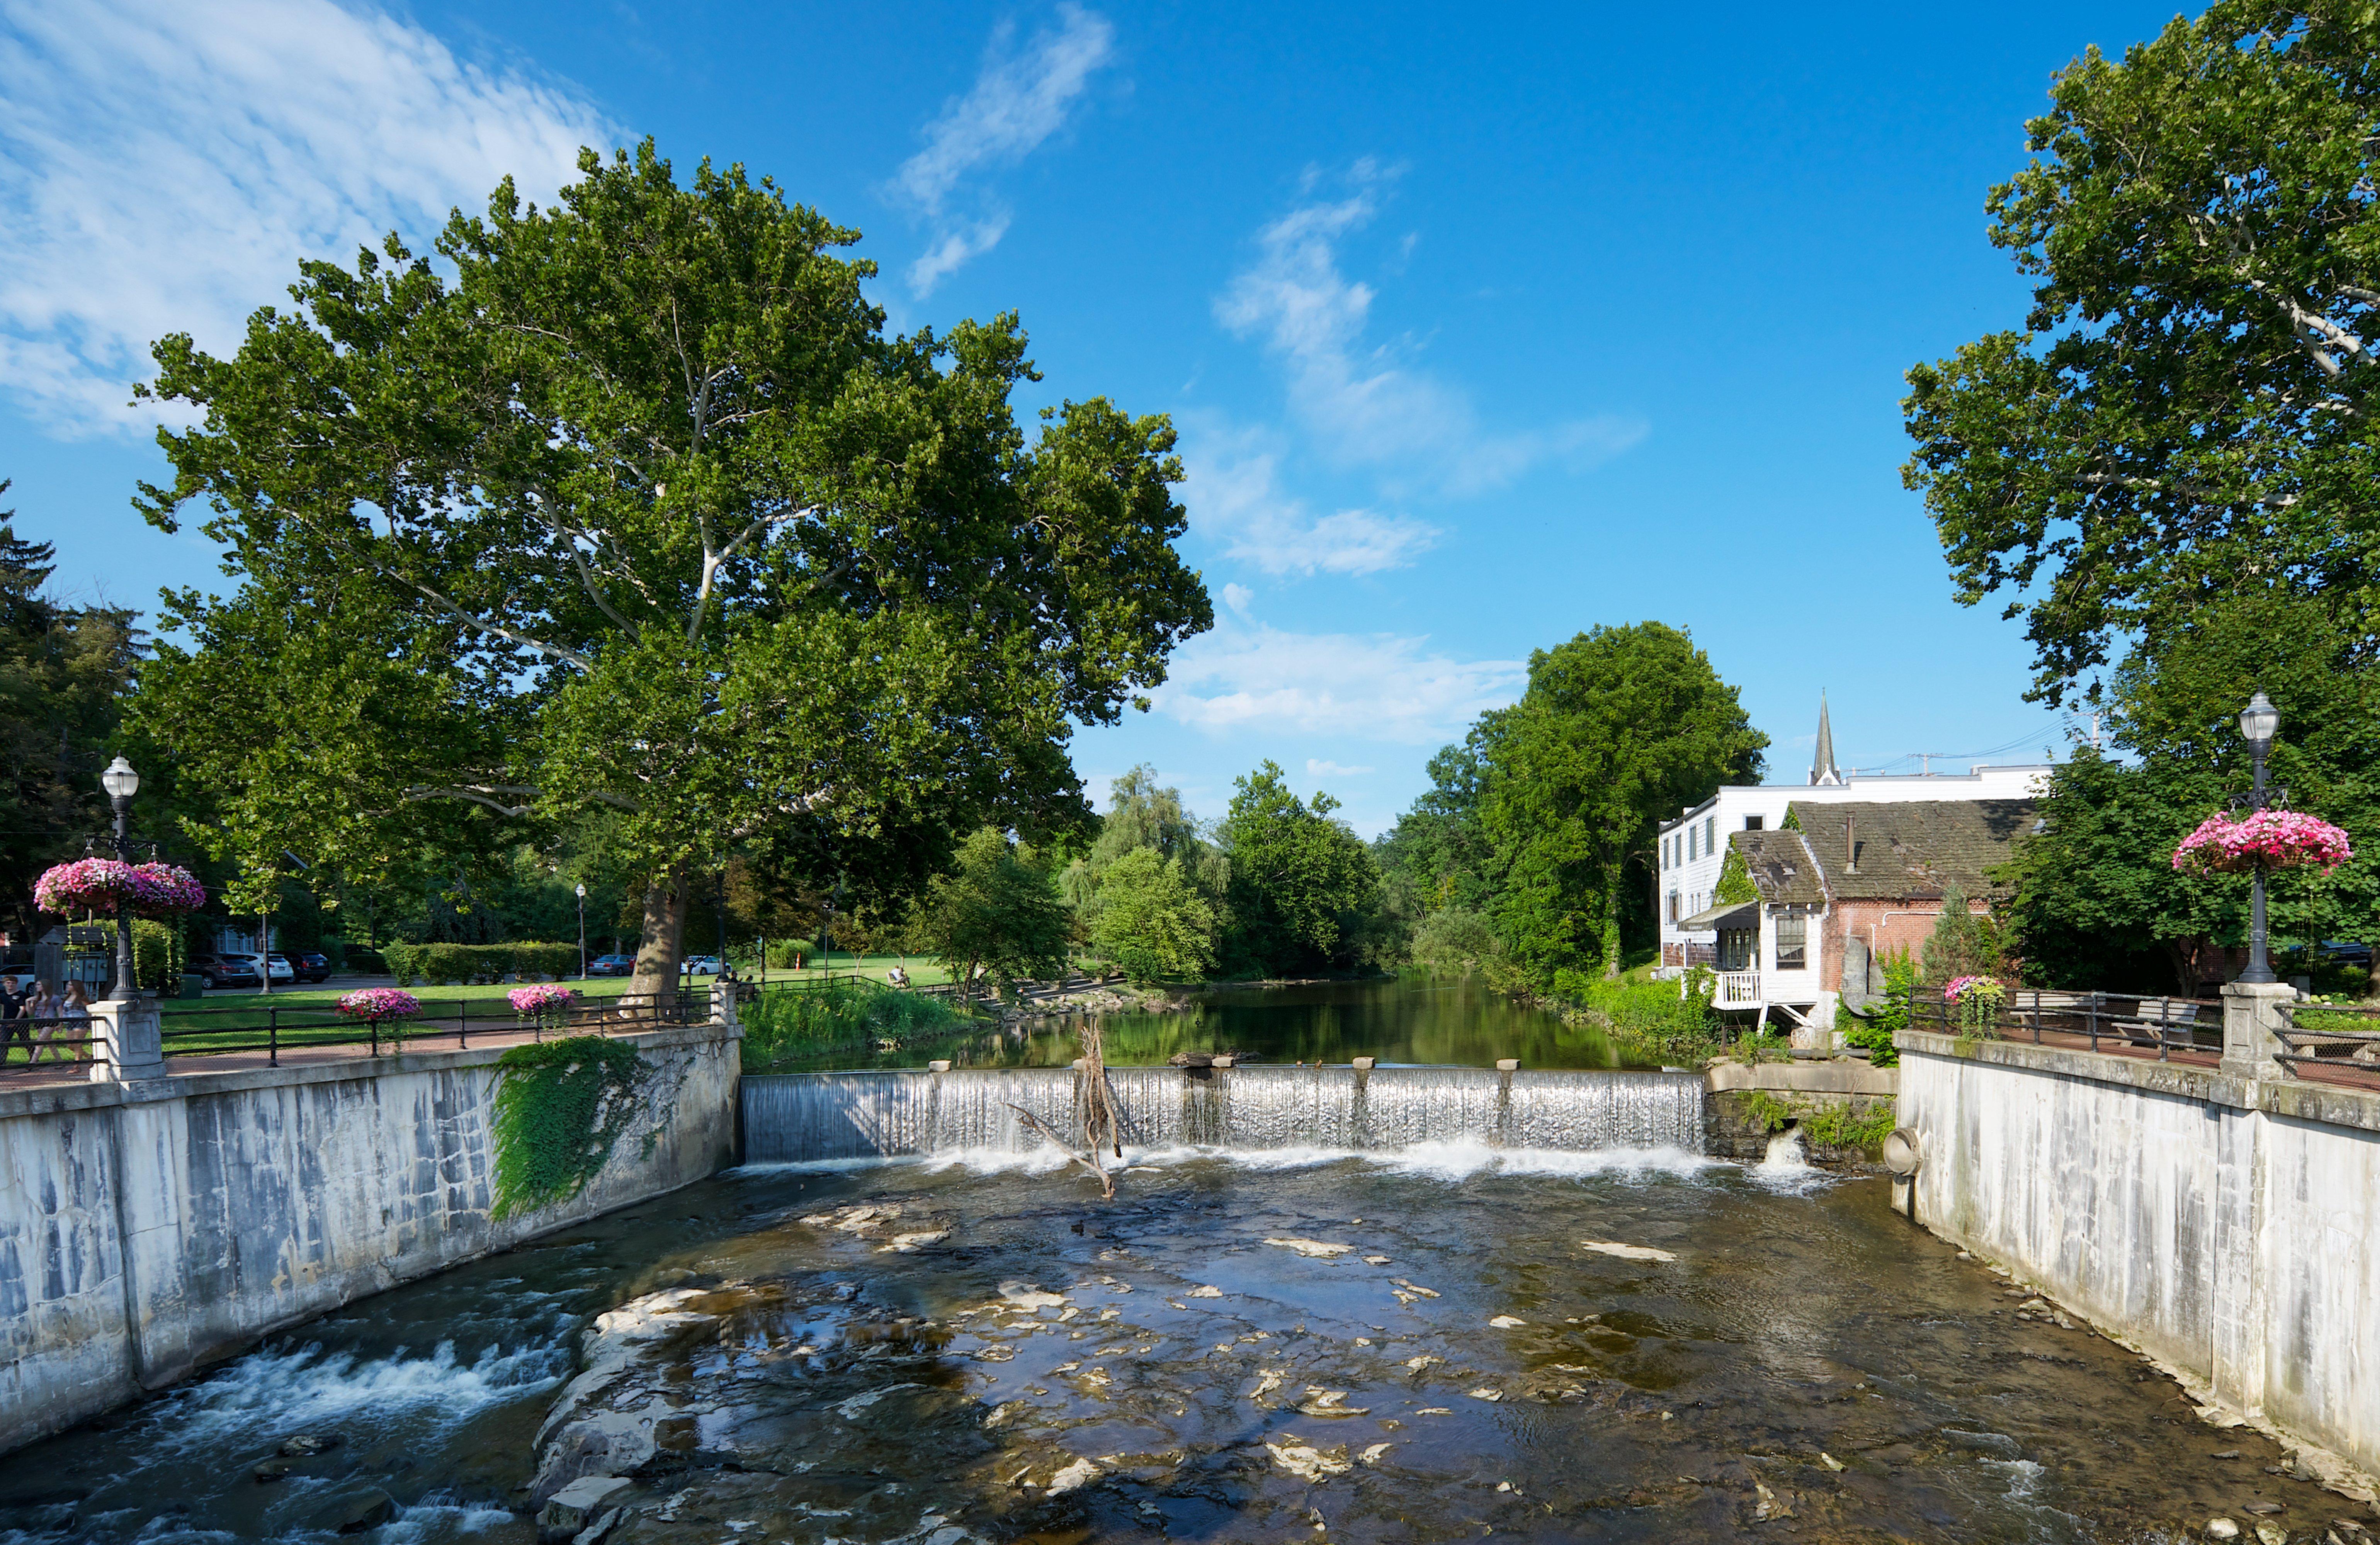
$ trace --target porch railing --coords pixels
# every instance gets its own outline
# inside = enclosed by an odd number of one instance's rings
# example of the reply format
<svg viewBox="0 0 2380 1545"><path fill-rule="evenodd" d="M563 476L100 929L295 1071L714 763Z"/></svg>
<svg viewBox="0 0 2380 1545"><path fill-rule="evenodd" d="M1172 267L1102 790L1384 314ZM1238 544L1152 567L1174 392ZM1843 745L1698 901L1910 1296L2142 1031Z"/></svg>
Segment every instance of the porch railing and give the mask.
<svg viewBox="0 0 2380 1545"><path fill-rule="evenodd" d="M1717 976L1712 1007L1722 1008L1744 1007L1757 1007L1760 1003L1760 974L1757 971L1718 972Z"/></svg>

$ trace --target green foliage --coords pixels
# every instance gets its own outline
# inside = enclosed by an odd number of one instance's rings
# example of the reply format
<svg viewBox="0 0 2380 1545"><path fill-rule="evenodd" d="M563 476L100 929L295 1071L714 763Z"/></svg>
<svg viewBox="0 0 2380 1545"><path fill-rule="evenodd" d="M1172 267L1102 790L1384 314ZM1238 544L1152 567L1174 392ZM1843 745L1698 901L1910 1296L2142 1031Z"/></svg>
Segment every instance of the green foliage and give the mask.
<svg viewBox="0 0 2380 1545"><path fill-rule="evenodd" d="M616 1141L639 1115L638 1092L651 1072L632 1044L598 1035L585 1035L511 1047L497 1059L500 1080L494 1100L495 1216L504 1217L565 1201L579 1194L602 1168Z"/></svg>
<svg viewBox="0 0 2380 1545"><path fill-rule="evenodd" d="M1710 1005L1716 979L1707 970L1690 974L1683 984L1639 978L1607 979L1582 971L1565 970L1556 974L1551 1000L1566 1011L1602 1028L1637 1059L1689 1068L1730 1049L1755 1060L1772 1045L1772 1038L1741 1037Z"/></svg>
<svg viewBox="0 0 2380 1545"><path fill-rule="evenodd" d="M1721 872L1713 893L1716 904L1735 905L1759 900L1758 891L1749 876L1748 869L1740 851L1731 842L1722 862Z"/></svg>
<svg viewBox="0 0 2380 1545"><path fill-rule="evenodd" d="M1443 747L1427 765L1432 785L1374 846L1389 908L1410 927L1443 908L1481 913L1494 896L1495 853L1480 821L1479 809L1499 724L1507 710L1490 710L1473 724L1461 744Z"/></svg>
<svg viewBox="0 0 2380 1545"><path fill-rule="evenodd" d="M177 925L144 919L136 919L133 923L134 975L137 985L144 991L178 995L183 960L182 931Z"/></svg>
<svg viewBox="0 0 2380 1545"><path fill-rule="evenodd" d="M1780 824L1780 829L1800 831L1803 829L1796 809L1789 804L1787 811Z"/></svg>
<svg viewBox="0 0 2380 1545"><path fill-rule="evenodd" d="M1187 877L1182 857L1161 857L1157 848L1143 846L1127 852L1106 867L1091 935L1092 945L1137 984L1202 976L1215 962L1216 922L1212 909Z"/></svg>
<svg viewBox="0 0 2380 1545"><path fill-rule="evenodd" d="M984 827L960 847L953 873L934 879L912 921L917 941L962 984L973 984L978 966L1005 996L1019 980L1053 978L1063 973L1073 924L1049 874L995 827Z"/></svg>
<svg viewBox="0 0 2380 1545"><path fill-rule="evenodd" d="M72 607L43 594L55 562L53 544L22 541L12 527L13 512L0 510L0 764L7 772L0 780L0 922L21 940L34 937L46 924L32 904L33 882L51 863L79 856L80 836L103 827L109 809L98 782L140 652L131 610ZM155 761L136 757L151 779L160 773ZM135 805L136 817L156 807L152 799Z"/></svg>
<svg viewBox="0 0 2380 1545"><path fill-rule="evenodd" d="M1893 1037L1910 1025L1912 998L1917 985L1918 968L1908 948L1881 954L1876 963L1884 974L1884 991L1864 1017L1846 1013L1840 1028L1847 1045L1869 1049L1871 1066L1882 1068L1897 1067L1898 1052Z"/></svg>
<svg viewBox="0 0 2380 1545"><path fill-rule="evenodd" d="M2273 783L2288 790L2293 807L2313 812L2347 829L2358 856L2329 876L2301 870L2274 875L2268 885L2272 935L2277 947L2331 939L2380 938L2380 708L2372 670L2357 666L2362 643L2333 623L2324 603L2266 592L2210 606L2163 639L2155 654L2137 650L2114 675L2107 722L2129 764L2083 747L2056 771L2041 810L2046 830L2020 844L2005 876L2015 888L2005 920L2030 982L2087 989L2197 992L2200 982L2228 973L2217 951L2244 941L2250 882L2245 875L2187 876L2172 870L2169 855L2187 832L2248 788L2251 771L2235 717L2253 691L2265 690L2283 717L2270 759Z"/></svg>
<svg viewBox="0 0 2380 1545"><path fill-rule="evenodd" d="M524 980L544 977L558 979L577 974L580 956L576 943L524 942L512 944L480 945L389 943L380 951L390 972L403 986L421 983L439 985L496 983L516 974Z"/></svg>
<svg viewBox="0 0 2380 1545"><path fill-rule="evenodd" d="M768 989L739 1010L745 1033L744 1053L747 1066L755 1068L818 1053L871 1045L886 1040L904 1043L954 1033L971 1023L945 998L896 990L866 978L843 978L826 982Z"/></svg>
<svg viewBox="0 0 2380 1545"><path fill-rule="evenodd" d="M1898 1123L1896 1114L1889 1103L1871 1109L1864 1116L1855 1115L1849 1105L1829 1104L1809 1111L1801 1117L1801 1128L1810 1143L1831 1148L1855 1148L1870 1153L1876 1153Z"/></svg>
<svg viewBox="0 0 2380 1545"><path fill-rule="evenodd" d="M1379 871L1369 849L1333 814L1339 803L1325 792L1303 803L1287 786L1281 767L1268 759L1258 769L1236 780L1234 796L1220 831L1231 863L1228 898L1232 929L1224 952L1232 968L1276 975L1321 967L1358 964L1367 917L1378 908L1380 893Z"/></svg>
<svg viewBox="0 0 2380 1545"><path fill-rule="evenodd" d="M1505 951L1532 981L1549 982L1557 972L1596 964L1616 976L1630 930L1647 931L1658 822L1728 781L1757 781L1767 738L1752 727L1736 696L1683 632L1649 622L1623 628L1600 627L1531 658L1529 685L1521 702L1499 718L1485 753L1489 773L1480 806L1482 827L1494 851L1500 888L1492 910Z"/></svg>
<svg viewBox="0 0 2380 1545"><path fill-rule="evenodd" d="M1450 905L1427 914L1414 932L1410 952L1414 962L1432 971L1452 974L1465 974L1478 972L1500 957L1500 948L1494 935L1491 922L1485 914L1458 905Z"/></svg>
<svg viewBox="0 0 2380 1545"><path fill-rule="evenodd" d="M1964 888L1954 881L1945 888L1939 917L1923 946L1922 980L1936 986L1961 976L1998 973L2004 970L1998 925L1989 914L1973 911Z"/></svg>
<svg viewBox="0 0 2380 1545"><path fill-rule="evenodd" d="M1205 589L1170 545L1184 529L1172 425L1096 399L1052 404L1029 437L1011 398L1038 378L1014 315L895 338L863 292L874 266L837 255L857 238L763 181L703 163L684 184L649 143L607 162L590 151L552 207L525 206L506 182L480 216L455 215L430 261L393 239L348 269L303 263L288 306L258 311L236 357L215 359L178 334L159 344L155 395L190 405L198 426L161 435L176 477L144 492L145 513L168 531L196 501L239 584L229 598L182 592L166 622L191 640L142 680L142 724L196 767L220 805L208 839L261 875L284 846L353 884L601 821L609 864L630 881L653 971L671 971L693 886L745 842L797 875L914 891L980 823L1037 834L1083 825L1089 814L1064 749L1075 723L1107 723L1162 677L1171 649L1212 623Z"/></svg>
<svg viewBox="0 0 2380 1545"><path fill-rule="evenodd" d="M1746 1118L1764 1131L1773 1134L1785 1129L1794 1119L1792 1109L1784 1100L1767 1091L1754 1090L1745 1094L1742 1104Z"/></svg>
<svg viewBox="0 0 2380 1545"><path fill-rule="evenodd" d="M2112 61L2093 49L2056 77L2050 113L2027 125L2034 163L1991 192L1992 236L2036 283L2023 331L1997 332L1909 373L1906 424L1918 447L1904 475L1926 497L1963 603L2006 590L2036 650L2036 695L2056 702L2107 660L2111 642L2140 638L2155 656L2170 632L2235 593L2270 588L2317 599L2371 645L2380 460L2372 339L2380 324L2380 219L2372 126L2380 116L2380 20L2368 6L2288 7L2260 0L2221 0Z"/></svg>

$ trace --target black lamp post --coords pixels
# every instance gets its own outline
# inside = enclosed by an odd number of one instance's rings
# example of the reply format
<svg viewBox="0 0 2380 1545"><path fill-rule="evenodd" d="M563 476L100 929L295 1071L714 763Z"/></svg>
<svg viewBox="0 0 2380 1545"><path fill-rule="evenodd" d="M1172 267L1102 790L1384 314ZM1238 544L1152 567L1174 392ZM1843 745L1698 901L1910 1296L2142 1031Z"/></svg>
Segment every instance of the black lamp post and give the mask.
<svg viewBox="0 0 2380 1545"><path fill-rule="evenodd" d="M115 856L119 862L129 863L132 846L128 824L130 803L140 786L140 778L126 758L119 754L102 774L101 781L111 801L114 816L113 839ZM128 906L119 903L116 919L116 995L118 999L129 1001L135 991L134 960L130 911Z"/></svg>
<svg viewBox="0 0 2380 1545"><path fill-rule="evenodd" d="M2281 717L2260 690L2239 716L2240 728L2252 754L2253 772L2250 802L2251 814L2264 810L2267 804L2266 758ZM2277 980L2268 963L2266 902L2264 865L2260 861L2252 869L2249 963L2238 981L2252 984L2271 984Z"/></svg>
<svg viewBox="0 0 2380 1545"><path fill-rule="evenodd" d="M587 888L582 881L576 886L576 892L577 902L579 944L581 961L580 979L584 980L587 975L587 959L584 906L587 894Z"/></svg>

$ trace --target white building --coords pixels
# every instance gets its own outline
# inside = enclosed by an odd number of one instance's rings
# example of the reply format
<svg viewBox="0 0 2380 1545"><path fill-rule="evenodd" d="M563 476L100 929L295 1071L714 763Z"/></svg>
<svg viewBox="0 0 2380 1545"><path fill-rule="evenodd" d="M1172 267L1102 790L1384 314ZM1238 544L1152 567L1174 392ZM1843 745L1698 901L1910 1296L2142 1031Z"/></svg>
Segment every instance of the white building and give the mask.
<svg viewBox="0 0 2380 1545"><path fill-rule="evenodd" d="M1967 772L1876 777L1846 776L1835 764L1828 708L1823 696L1812 773L1805 783L1721 787L1702 803L1684 810L1658 829L1655 897L1662 975L1706 964L1725 974L1757 972L1779 987L1786 985L1774 961L1755 958L1776 951L1777 940L1765 943L1756 915L1742 920L1717 905L1716 893L1732 833L1778 829L1791 805L2031 799L2045 791L2051 768L2047 764L1971 767ZM1767 1003L1815 1003L1823 996L1814 989L1797 999L1768 992L1722 1007L1764 1008ZM1814 937L1807 942L1811 981L1817 981ZM1789 935L1799 917L1779 919Z"/></svg>

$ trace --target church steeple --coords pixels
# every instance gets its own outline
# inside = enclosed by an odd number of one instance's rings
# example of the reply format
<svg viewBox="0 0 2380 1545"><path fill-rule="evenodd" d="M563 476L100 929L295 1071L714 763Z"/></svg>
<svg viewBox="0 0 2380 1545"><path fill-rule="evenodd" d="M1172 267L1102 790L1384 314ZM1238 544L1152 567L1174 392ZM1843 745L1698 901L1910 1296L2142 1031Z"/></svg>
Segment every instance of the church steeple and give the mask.
<svg viewBox="0 0 2380 1545"><path fill-rule="evenodd" d="M1836 766L1827 699L1822 689L1821 706L1814 763L1809 780L1812 786L1836 786L1846 781Z"/></svg>

